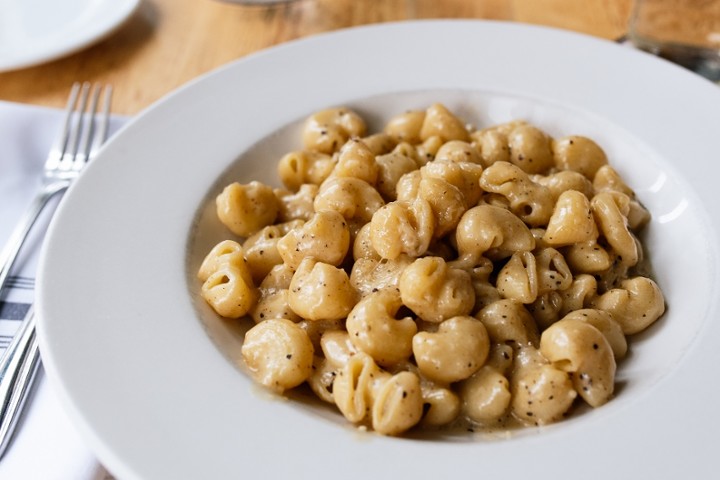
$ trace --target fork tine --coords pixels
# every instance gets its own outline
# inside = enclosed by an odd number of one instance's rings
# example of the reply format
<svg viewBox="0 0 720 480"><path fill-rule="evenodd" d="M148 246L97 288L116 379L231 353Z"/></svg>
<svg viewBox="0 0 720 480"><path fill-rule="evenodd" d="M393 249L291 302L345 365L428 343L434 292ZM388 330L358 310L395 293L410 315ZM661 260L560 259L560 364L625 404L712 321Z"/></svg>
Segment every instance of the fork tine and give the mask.
<svg viewBox="0 0 720 480"><path fill-rule="evenodd" d="M79 146L75 158L73 165L74 170L81 170L88 161L90 152L90 143L95 133L95 119L101 88L99 84L94 84L90 104L86 111L80 111L80 122L82 130L80 134Z"/></svg>
<svg viewBox="0 0 720 480"><path fill-rule="evenodd" d="M100 148L104 143L107 137L109 122L113 90L111 85L106 85L105 89L105 93L103 97L103 102L101 110L101 114L102 114L99 127L97 133L94 137L93 144L89 153L89 158L92 159Z"/></svg>
<svg viewBox="0 0 720 480"><path fill-rule="evenodd" d="M58 168L67 147L73 111L78 98L81 84L79 82L75 82L72 86L71 91L66 106L65 115L62 128L51 149L45 167L46 170Z"/></svg>
<svg viewBox="0 0 720 480"><path fill-rule="evenodd" d="M83 128L83 113L86 107L89 94L90 84L86 82L82 84L79 98L72 116L70 130L67 141L67 145L63 153L60 167L64 170L71 170L73 160L78 150L78 145L80 134Z"/></svg>

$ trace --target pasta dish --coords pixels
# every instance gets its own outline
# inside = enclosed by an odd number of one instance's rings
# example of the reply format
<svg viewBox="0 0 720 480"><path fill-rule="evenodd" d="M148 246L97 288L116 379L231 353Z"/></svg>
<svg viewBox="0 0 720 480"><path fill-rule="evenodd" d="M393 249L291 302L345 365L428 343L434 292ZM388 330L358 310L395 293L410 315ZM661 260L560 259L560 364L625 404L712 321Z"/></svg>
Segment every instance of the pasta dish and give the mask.
<svg viewBox="0 0 720 480"><path fill-rule="evenodd" d="M439 428L465 422L483 429L558 422L580 403L598 408L613 398L617 365L628 352L628 340L654 323L666 311L663 293L652 278L639 236L652 217L610 162L603 148L590 138L575 135L553 138L538 127L522 120L480 128L470 126L440 103L423 110L406 111L388 120L381 132L369 132L366 121L355 111L340 107L320 111L307 118L302 131L302 148L284 155L276 166L282 189L256 181L228 184L216 199L217 215L229 234L208 253L198 272L201 295L220 317L253 323L242 345L242 357L254 381L280 394L306 384L321 400L335 406L349 422L385 435L398 435L415 428Z"/></svg>

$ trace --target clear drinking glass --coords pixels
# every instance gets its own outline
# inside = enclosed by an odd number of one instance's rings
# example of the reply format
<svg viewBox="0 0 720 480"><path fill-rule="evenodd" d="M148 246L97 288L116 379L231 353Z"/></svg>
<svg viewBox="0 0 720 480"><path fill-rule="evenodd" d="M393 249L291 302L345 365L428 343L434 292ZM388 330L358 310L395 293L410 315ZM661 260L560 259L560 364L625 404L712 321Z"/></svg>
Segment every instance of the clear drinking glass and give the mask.
<svg viewBox="0 0 720 480"><path fill-rule="evenodd" d="M629 28L629 38L633 44L639 48L679 64L715 82L720 82L720 0L635 0Z"/></svg>

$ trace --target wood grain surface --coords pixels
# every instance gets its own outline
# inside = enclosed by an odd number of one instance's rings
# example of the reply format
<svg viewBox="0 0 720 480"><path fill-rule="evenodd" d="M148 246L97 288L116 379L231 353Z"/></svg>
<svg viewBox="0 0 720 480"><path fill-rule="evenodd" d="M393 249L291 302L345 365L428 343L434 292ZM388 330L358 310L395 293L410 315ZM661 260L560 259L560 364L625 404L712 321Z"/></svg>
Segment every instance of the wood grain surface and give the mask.
<svg viewBox="0 0 720 480"><path fill-rule="evenodd" d="M77 80L111 83L115 89L113 112L121 114L135 114L185 83L226 63L281 43L323 32L372 23L434 18L471 18L515 21L572 30L612 40L624 34L631 9L631 0L300 0L273 5L244 5L213 0L143 0L138 9L128 21L105 39L78 53L43 65L0 74L0 100L55 107L63 107L71 84Z"/></svg>

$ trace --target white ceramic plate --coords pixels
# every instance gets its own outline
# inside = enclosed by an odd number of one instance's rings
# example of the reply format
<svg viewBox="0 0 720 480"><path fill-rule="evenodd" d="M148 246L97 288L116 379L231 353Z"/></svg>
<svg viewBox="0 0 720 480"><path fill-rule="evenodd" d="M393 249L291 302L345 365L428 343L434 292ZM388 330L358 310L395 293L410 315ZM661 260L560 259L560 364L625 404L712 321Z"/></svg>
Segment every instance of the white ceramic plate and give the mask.
<svg viewBox="0 0 720 480"><path fill-rule="evenodd" d="M717 125L720 90L709 82L651 56L601 40L555 30L511 24L468 21L441 21L393 24L355 29L288 44L234 63L188 85L144 112L114 138L68 194L52 225L43 258L39 297L39 328L43 357L49 376L85 437L105 465L120 478L297 478L440 478L453 473L511 478L606 477L670 478L706 472L715 461L720 415L717 409L720 326L718 322L719 212L715 206L720 171L715 156L720 149ZM632 343L632 353L620 368L618 395L607 405L552 426L503 436L459 434L430 439L388 438L357 432L335 413L302 402L280 401L255 386L233 363L240 337L213 316L198 298L195 269L211 243L224 236L208 207L220 187L232 180L275 180L274 168L281 153L299 146L297 122L318 109L341 104L356 108L376 126L403 109L420 108L439 100L463 117L481 126L521 117L540 125L553 135L582 134L596 138L654 216L645 239L668 304L666 316Z"/></svg>
<svg viewBox="0 0 720 480"><path fill-rule="evenodd" d="M135 10L140 0L0 0L0 72L14 70L37 65L75 52L103 38L124 22Z"/></svg>

